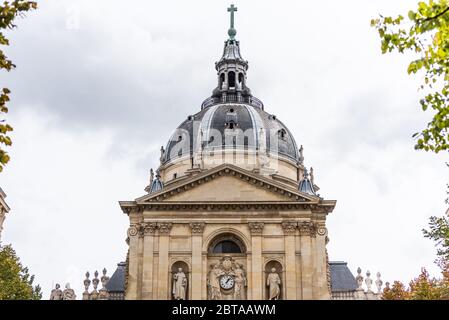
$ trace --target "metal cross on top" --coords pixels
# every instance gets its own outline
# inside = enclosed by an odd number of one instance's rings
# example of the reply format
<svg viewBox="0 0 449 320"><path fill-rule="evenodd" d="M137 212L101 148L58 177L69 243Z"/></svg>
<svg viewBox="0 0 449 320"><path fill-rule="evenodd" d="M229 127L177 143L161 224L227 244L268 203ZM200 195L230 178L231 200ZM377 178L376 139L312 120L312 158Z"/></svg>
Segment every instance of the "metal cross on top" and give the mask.
<svg viewBox="0 0 449 320"><path fill-rule="evenodd" d="M230 18L230 28L228 32L228 34L231 40L234 40L236 33L237 33L235 28L234 27L234 13L238 11L238 8L233 5L235 4L233 4L226 10L231 13Z"/></svg>

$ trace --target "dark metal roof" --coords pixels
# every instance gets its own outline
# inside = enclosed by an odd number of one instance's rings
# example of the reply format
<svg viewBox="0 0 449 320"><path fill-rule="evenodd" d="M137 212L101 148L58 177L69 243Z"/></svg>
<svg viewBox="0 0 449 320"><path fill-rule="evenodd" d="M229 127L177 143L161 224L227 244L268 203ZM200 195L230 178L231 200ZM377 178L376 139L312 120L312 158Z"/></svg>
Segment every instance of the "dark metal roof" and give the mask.
<svg viewBox="0 0 449 320"><path fill-rule="evenodd" d="M331 288L332 292L353 291L357 289L357 283L355 278L347 266L347 262L337 261L329 262L330 271L331 275Z"/></svg>
<svg viewBox="0 0 449 320"><path fill-rule="evenodd" d="M159 191L163 189L163 185L162 181L158 178L157 178L152 182L151 187L149 193L154 193Z"/></svg>
<svg viewBox="0 0 449 320"><path fill-rule="evenodd" d="M216 64L216 68L218 71L219 66L223 64L231 62L234 63L238 63L244 66L245 69L248 69L248 61L245 60L241 55L240 50L239 41L233 40L226 40L225 43L222 58Z"/></svg>
<svg viewBox="0 0 449 320"><path fill-rule="evenodd" d="M260 108L244 103L224 103L206 108L202 110L185 121L176 129L166 147L165 157L165 161L169 161L175 158L194 154L199 151L200 141L201 137L200 132L203 134L202 141L203 149L219 151L222 147L249 150L260 150L265 147L272 153L278 152L280 156L284 156L296 162L300 161L297 145L292 135L286 126L274 116L269 114ZM265 137L265 141L259 141L261 129ZM229 122L234 122L234 131L229 130ZM235 143L229 141L231 136L235 136ZM284 131L282 138L277 134Z"/></svg>
<svg viewBox="0 0 449 320"><path fill-rule="evenodd" d="M105 286L108 292L124 292L125 290L125 282L126 264L125 262L121 262L117 264L117 268L110 279Z"/></svg>

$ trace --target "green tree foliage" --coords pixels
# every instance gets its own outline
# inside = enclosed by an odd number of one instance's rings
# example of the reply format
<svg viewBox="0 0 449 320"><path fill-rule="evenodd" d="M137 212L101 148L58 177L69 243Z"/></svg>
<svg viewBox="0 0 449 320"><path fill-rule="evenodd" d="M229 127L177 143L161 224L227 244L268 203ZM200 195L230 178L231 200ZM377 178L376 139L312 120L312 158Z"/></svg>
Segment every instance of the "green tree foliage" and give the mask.
<svg viewBox="0 0 449 320"><path fill-rule="evenodd" d="M408 12L407 18L401 15L394 17L380 17L371 21L371 25L378 30L381 41L382 54L395 51L402 53L409 52L414 56L408 67L408 74L423 73L423 80L420 87L423 92L423 97L420 102L423 111L430 110L433 116L425 129L413 135L417 140L415 148L438 153L443 150L449 150L449 0L429 0L425 2L419 2L417 8Z"/></svg>
<svg viewBox="0 0 449 320"><path fill-rule="evenodd" d="M10 72L15 66L12 61L8 59L4 52L1 48L10 44L4 33L2 30L12 29L17 26L13 23L17 17L23 16L25 12L32 10L37 8L37 3L33 1L16 0L14 1L4 1L0 6L0 68ZM12 144L11 138L8 136L8 132L12 131L13 129L10 125L5 122L5 116L8 112L7 103L9 100L10 91L6 88L0 89L0 173L3 169L4 165L9 162L10 158L4 148Z"/></svg>
<svg viewBox="0 0 449 320"><path fill-rule="evenodd" d="M22 266L18 257L12 247L9 245L0 247L0 300L40 300L42 296L40 285L33 286L34 279L34 275L30 275L28 268Z"/></svg>

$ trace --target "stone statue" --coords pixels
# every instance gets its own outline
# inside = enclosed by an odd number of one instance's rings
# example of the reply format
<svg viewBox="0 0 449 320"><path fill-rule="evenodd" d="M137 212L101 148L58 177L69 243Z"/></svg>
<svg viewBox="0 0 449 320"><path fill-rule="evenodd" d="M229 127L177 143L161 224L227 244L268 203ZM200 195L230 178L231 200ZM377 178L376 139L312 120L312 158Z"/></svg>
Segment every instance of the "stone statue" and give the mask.
<svg viewBox="0 0 449 320"><path fill-rule="evenodd" d="M186 300L186 289L188 281L186 276L182 268L178 268L178 273L174 274L173 281L173 288L172 292L173 294L173 298L176 300Z"/></svg>
<svg viewBox="0 0 449 320"><path fill-rule="evenodd" d="M55 289L54 288L51 292L50 300L63 300L63 293L61 289L59 284L56 284Z"/></svg>
<svg viewBox="0 0 449 320"><path fill-rule="evenodd" d="M63 300L76 300L76 295L73 289L70 288L70 285L71 284L67 283L63 292Z"/></svg>
<svg viewBox="0 0 449 320"><path fill-rule="evenodd" d="M363 276L361 274L362 271L360 267L357 270L356 283L357 281L357 290L363 290L362 286L363 284Z"/></svg>
<svg viewBox="0 0 449 320"><path fill-rule="evenodd" d="M235 275L235 284L234 299L237 300L244 300L245 298L245 288L247 284L247 280L243 269L242 269L240 264L236 264L236 267L234 271Z"/></svg>
<svg viewBox="0 0 449 320"><path fill-rule="evenodd" d="M272 268L270 273L267 278L267 282L266 284L268 288L269 286L269 300L279 300L280 294L280 290L281 280L278 273L277 273L275 268Z"/></svg>
<svg viewBox="0 0 449 320"><path fill-rule="evenodd" d="M366 276L367 276L365 280L365 283L367 287L367 291L371 291L371 287L373 282L371 278L370 277L371 274L370 271L367 271Z"/></svg>
<svg viewBox="0 0 449 320"><path fill-rule="evenodd" d="M224 272L220 269L218 264L215 264L209 273L209 275L208 284L210 289L209 294L209 299L212 300L220 300L221 298L221 293L220 289L219 280L220 276L224 274Z"/></svg>
<svg viewBox="0 0 449 320"><path fill-rule="evenodd" d="M160 153L160 162L163 163L165 155L165 150L163 146L161 146Z"/></svg>
<svg viewBox="0 0 449 320"><path fill-rule="evenodd" d="M379 271L377 274L377 279L375 283L377 287L378 293L380 294L382 290L382 286L383 282L381 279L381 275Z"/></svg>

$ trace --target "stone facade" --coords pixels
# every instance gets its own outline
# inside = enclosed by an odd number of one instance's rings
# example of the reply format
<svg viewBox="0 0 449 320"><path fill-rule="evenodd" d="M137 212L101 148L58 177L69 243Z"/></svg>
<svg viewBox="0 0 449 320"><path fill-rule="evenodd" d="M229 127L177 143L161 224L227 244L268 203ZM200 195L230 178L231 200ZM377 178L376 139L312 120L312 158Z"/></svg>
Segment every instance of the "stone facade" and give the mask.
<svg viewBox="0 0 449 320"><path fill-rule="evenodd" d="M6 195L2 189L0 187L0 241L3 228L3 224L6 218L6 214L11 210L5 201Z"/></svg>
<svg viewBox="0 0 449 320"><path fill-rule="evenodd" d="M123 210L130 218L130 226L128 230L129 250L126 299L172 299L173 273L181 267L188 278L187 299L210 299L209 285L211 269L226 260L240 265L246 276L244 297L248 299L268 299L266 279L273 266L281 278L281 299L330 299L327 273L326 246L327 231L325 225L326 215L335 207L335 202L305 195L292 188L230 164L225 164L183 181L154 194L150 194L134 201L120 203ZM224 241L230 241L237 245L236 252L214 252L214 248ZM220 299L232 299L234 292L221 289Z"/></svg>

